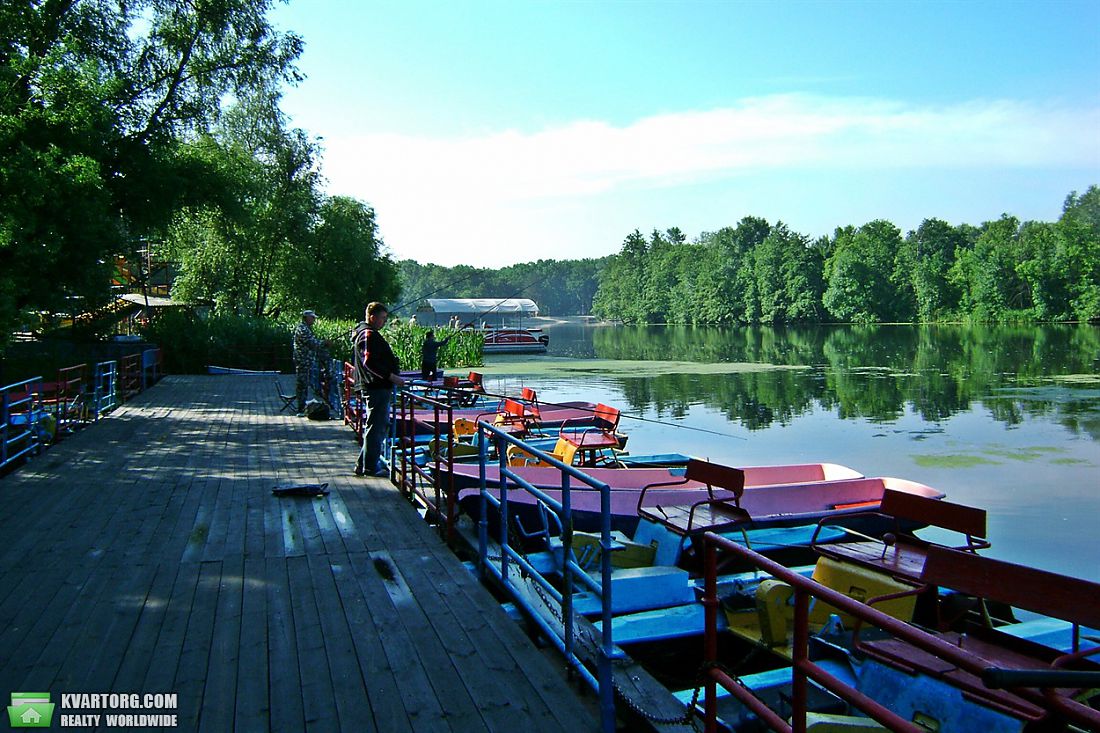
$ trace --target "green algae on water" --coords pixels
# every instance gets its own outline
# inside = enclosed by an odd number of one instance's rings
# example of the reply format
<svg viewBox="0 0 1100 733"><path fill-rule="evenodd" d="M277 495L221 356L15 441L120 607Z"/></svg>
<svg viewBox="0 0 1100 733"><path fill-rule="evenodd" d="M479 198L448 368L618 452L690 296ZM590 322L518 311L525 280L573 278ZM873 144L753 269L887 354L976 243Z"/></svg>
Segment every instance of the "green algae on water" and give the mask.
<svg viewBox="0 0 1100 733"><path fill-rule="evenodd" d="M923 454L913 456L914 463L923 468L968 468L983 465L994 465L1000 462L978 455L954 454Z"/></svg>
<svg viewBox="0 0 1100 733"><path fill-rule="evenodd" d="M989 448L983 451L988 455L1011 459L1021 461L1034 461L1048 455L1058 453L1064 453L1066 449L1053 446L1045 446L1007 447L999 446Z"/></svg>

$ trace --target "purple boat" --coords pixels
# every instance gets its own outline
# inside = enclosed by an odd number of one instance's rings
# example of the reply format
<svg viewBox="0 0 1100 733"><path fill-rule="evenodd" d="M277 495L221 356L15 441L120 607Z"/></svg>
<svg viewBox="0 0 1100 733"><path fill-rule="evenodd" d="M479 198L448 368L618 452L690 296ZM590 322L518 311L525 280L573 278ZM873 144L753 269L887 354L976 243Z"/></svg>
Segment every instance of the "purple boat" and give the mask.
<svg viewBox="0 0 1100 733"><path fill-rule="evenodd" d="M886 488L936 499L944 497L943 492L915 482L891 477L865 478L851 469L834 464L795 464L774 466L751 466L738 469L744 474L744 488L737 503L747 516L743 524L747 528L790 526L813 523L822 518L864 511L877 507ZM709 500L728 500L733 504L739 492L680 477L668 468L584 468L587 474L611 487L611 527L632 535L638 523L640 509L647 513L662 512L664 507L683 507ZM598 531L600 522L600 492L574 482L571 494L575 530ZM476 517L479 505L478 465L455 465L453 470L459 503L463 510ZM561 500L561 472L551 467L520 467L512 470L555 500ZM509 493L509 502L526 527L537 517L536 500L530 493L514 487ZM499 474L496 466L486 468L487 485L494 496L498 496Z"/></svg>

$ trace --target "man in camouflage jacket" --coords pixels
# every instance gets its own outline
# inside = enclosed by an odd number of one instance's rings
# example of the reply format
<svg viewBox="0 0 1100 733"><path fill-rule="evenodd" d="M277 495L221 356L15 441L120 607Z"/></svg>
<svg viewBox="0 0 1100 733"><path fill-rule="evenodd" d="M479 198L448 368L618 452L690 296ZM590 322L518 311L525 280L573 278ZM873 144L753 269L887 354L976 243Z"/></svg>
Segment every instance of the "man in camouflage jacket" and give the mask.
<svg viewBox="0 0 1100 733"><path fill-rule="evenodd" d="M313 332L312 327L317 315L311 310L305 310L302 314L302 319L293 332L293 357L296 374L296 387L297 409L299 416L303 416L311 377L318 364L318 357L323 343Z"/></svg>

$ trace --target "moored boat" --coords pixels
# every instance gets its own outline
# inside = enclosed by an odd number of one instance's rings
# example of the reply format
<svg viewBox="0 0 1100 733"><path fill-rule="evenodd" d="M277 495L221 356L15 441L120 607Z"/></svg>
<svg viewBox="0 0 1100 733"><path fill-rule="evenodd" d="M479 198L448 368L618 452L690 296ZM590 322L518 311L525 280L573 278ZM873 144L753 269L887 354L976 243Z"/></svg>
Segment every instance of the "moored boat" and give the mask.
<svg viewBox="0 0 1100 733"><path fill-rule="evenodd" d="M942 491L911 481L890 477L865 478L850 469L832 464L798 464L782 466L743 467L744 487L737 505L743 515L728 524L748 529L812 524L823 518L844 516L876 507L887 489L938 499L945 495ZM585 473L610 487L611 527L632 536L638 525L640 514L659 514L702 502L727 501L733 504L737 492L676 475L679 469L656 468L585 468ZM579 485L571 490L575 530L594 531L599 527L601 496L599 492ZM479 504L478 465L456 464L443 472L454 475L459 504L464 511L477 517ZM511 470L553 499L561 501L561 472L551 467L519 467ZM537 515L537 500L527 491L511 491L508 496L514 512L529 526ZM499 473L495 466L486 466L486 482L492 496L499 496Z"/></svg>
<svg viewBox="0 0 1100 733"><path fill-rule="evenodd" d="M483 349L485 353L544 353L548 350L549 336L540 329L536 328L498 328L496 329L477 329L484 336L484 345Z"/></svg>

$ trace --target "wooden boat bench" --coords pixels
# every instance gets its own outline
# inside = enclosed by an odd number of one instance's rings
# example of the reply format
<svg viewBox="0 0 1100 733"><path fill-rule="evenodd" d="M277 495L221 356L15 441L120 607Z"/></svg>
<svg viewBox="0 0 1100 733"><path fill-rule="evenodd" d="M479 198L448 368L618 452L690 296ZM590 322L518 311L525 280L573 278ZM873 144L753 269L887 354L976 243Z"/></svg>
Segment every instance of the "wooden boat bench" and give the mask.
<svg viewBox="0 0 1100 733"><path fill-rule="evenodd" d="M1080 647L1079 627L1100 628L1100 584L988 558L966 551L930 545L919 577L924 586L911 592L918 593L937 587L946 588L990 602L1037 613L1073 624L1075 652L1069 654L1001 631L994 627L971 623L961 632L929 632L989 663L985 674L980 676L959 668L950 662L895 638L860 641L856 629L855 648L873 660L911 674L921 674L940 679L962 690L964 695L1020 719L1036 721L1048 718L1051 707L1061 709L1081 707L1071 701L1076 689L1057 688L1045 690L1046 698L1054 701L1051 706L1040 706L1032 696L1022 697L1011 689L991 689L983 679L1008 670L1034 672L1036 677L1066 669L1089 672L1092 680L1085 688L1094 687L1100 676L1100 646Z"/></svg>
<svg viewBox="0 0 1100 733"><path fill-rule="evenodd" d="M877 511L848 514L844 517L845 522L867 517L893 519L894 530L876 539L850 530L844 530L864 538L859 541L819 544L817 540L823 527L834 524L836 519L821 519L809 544L819 555L855 564L885 573L896 579L920 584L928 549L933 544L916 536L907 528L931 526L952 531L965 536L965 544L953 549L972 552L990 547L986 538L986 512L980 509L886 488Z"/></svg>
<svg viewBox="0 0 1100 733"><path fill-rule="evenodd" d="M739 502L744 491L745 475L742 470L691 458L687 463L683 477L672 481L649 484L640 492L638 503L638 515L657 523L680 535L698 534L707 531L721 532L752 520L747 512L740 508ZM656 506L644 506L645 496L650 489L683 484L690 481L696 481L706 484L708 499L690 505ZM712 491L715 487L731 492L734 499L715 499Z"/></svg>

